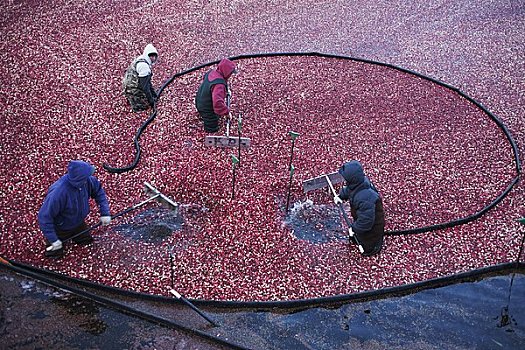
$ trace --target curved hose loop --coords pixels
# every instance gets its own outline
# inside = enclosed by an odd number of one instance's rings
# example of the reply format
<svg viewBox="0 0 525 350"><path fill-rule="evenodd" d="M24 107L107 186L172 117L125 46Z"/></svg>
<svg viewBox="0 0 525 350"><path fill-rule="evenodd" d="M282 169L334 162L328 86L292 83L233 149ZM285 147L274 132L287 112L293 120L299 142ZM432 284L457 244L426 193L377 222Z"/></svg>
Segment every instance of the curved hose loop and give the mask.
<svg viewBox="0 0 525 350"><path fill-rule="evenodd" d="M501 194L487 206L477 212L466 217L443 223L413 229L388 231L384 234L395 236L402 235L415 234L434 231L452 227L457 226L471 222L481 217L487 212L494 207L505 198L505 196L509 193L519 180L519 175L513 179L513 180Z"/></svg>
<svg viewBox="0 0 525 350"><path fill-rule="evenodd" d="M441 81L401 67L386 63L347 56L314 52L277 52L275 53L262 53L238 55L229 57L230 60L236 60L267 57L280 57L287 56L291 57L306 56L341 59L387 67L405 73L430 81L437 84L458 94L481 109L488 116L492 119L505 135L512 148L516 167L516 175L510 182L502 193L488 205L475 213L462 218L443 223L440 223L418 228L402 230L385 231L385 235L399 235L416 234L449 228L468 223L479 218L502 201L518 182L521 174L521 163L518 148L516 143L508 129L500 119L494 115L478 102L464 93L460 90ZM157 112L155 107L153 112L149 119L140 127L134 141L137 152L133 163L129 166L122 168L113 168L104 163L103 167L109 172L120 173L135 169L140 158L140 147L138 141L141 134L149 123L155 118ZM173 82L176 78L201 69L218 64L221 60L211 61L175 74L165 82L163 84L158 91L159 96L165 88Z"/></svg>
<svg viewBox="0 0 525 350"><path fill-rule="evenodd" d="M123 173L132 170L137 166L140 159L141 154L141 150L139 142L139 138L145 129L155 118L157 114L156 104L155 104L152 112L149 117L139 128L135 136L134 141L134 147L136 151L135 158L133 162L129 165L124 167L116 168L118 167L113 167L106 163L103 164L103 168L107 171L111 173Z"/></svg>
<svg viewBox="0 0 525 350"><path fill-rule="evenodd" d="M141 154L141 150L139 142L140 137L148 125L154 120L157 115L156 102L149 117L139 128L134 138L134 147L136 152L134 160L130 165L123 167L113 167L106 163L103 164L103 168L107 171L111 173L118 173L118 174L133 170L137 166L140 159ZM180 73L175 74L162 84L157 93L158 98L166 87L172 83L176 78L207 66L210 66L218 63L220 61L216 61L209 63L189 69Z"/></svg>
<svg viewBox="0 0 525 350"><path fill-rule="evenodd" d="M452 91L473 104L480 109L491 119L495 122L497 126L501 129L512 148L516 169L516 175L509 183L504 191L488 205L475 213L459 219L418 228L403 230L396 230L384 232L387 235L401 235L416 234L449 228L468 223L479 218L502 201L518 182L521 174L521 164L518 147L510 132L501 120L489 111L480 103L456 88L441 81L401 67L386 63L364 59L332 54L327 54L316 52L280 52L276 53L266 53L242 55L230 57L231 60L264 57L295 56L310 56L341 59L387 67L405 73L430 81ZM215 62L206 65L216 64Z"/></svg>

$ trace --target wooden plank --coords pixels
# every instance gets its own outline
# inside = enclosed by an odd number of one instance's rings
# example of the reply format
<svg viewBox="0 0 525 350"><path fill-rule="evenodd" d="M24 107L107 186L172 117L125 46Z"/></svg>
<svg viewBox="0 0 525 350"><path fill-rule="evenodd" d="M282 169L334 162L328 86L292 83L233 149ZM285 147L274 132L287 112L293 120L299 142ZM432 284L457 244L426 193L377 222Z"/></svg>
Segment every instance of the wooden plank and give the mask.
<svg viewBox="0 0 525 350"><path fill-rule="evenodd" d="M304 193L317 189L318 189L330 186L326 180L325 174L320 176L303 181L303 187ZM327 174L330 180L333 184L344 182L344 178L337 172L332 172L334 173Z"/></svg>
<svg viewBox="0 0 525 350"><path fill-rule="evenodd" d="M209 147L228 148L235 148L239 147L239 137L229 136L205 136L205 145ZM251 139L242 137L241 136L240 141L241 148L248 148L251 143Z"/></svg>

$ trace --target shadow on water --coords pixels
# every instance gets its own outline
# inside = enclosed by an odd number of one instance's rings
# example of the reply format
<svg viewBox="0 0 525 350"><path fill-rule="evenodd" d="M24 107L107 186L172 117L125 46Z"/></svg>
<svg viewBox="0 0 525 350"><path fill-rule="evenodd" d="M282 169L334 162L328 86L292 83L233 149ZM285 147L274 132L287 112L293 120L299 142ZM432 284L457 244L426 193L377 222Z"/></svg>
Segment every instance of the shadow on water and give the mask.
<svg viewBox="0 0 525 350"><path fill-rule="evenodd" d="M337 207L333 205L321 205L315 204L310 199L303 202L296 202L290 210L285 223L292 231L297 238L303 240L316 244L325 243L335 240L347 241L348 239L342 234L346 229L342 224L339 211Z"/></svg>
<svg viewBox="0 0 525 350"><path fill-rule="evenodd" d="M133 240L137 240L152 243L162 243L166 238L171 236L176 231L181 230L184 224L182 216L180 212L174 213L173 211L163 208L152 208L141 212L135 216L125 224L118 225L113 229L117 232Z"/></svg>
<svg viewBox="0 0 525 350"><path fill-rule="evenodd" d="M107 323L99 318L100 309L98 305L94 302L78 296L69 294L59 297L53 296L50 301L63 309L71 316L78 316L82 321L78 322L76 326L93 335L99 335L104 333L108 327Z"/></svg>
<svg viewBox="0 0 525 350"><path fill-rule="evenodd" d="M24 280L19 283L25 296L27 295L34 299L42 301L49 301L59 309L66 312L68 316L77 319L76 325L83 330L93 335L99 335L105 332L108 327L106 323L99 318L100 309L97 303L73 294L59 290L44 287L34 281L28 280ZM28 316L34 320L44 320L51 318L50 313L40 309L36 309Z"/></svg>
<svg viewBox="0 0 525 350"><path fill-rule="evenodd" d="M500 316L494 318L498 320L498 325L497 325L499 328L507 327L506 332L512 332L514 331L512 327L513 326L517 326L517 322L515 318L510 315L508 306L506 306L502 308Z"/></svg>
<svg viewBox="0 0 525 350"><path fill-rule="evenodd" d="M496 318L496 319L500 320L499 321L498 327L503 328L501 327L505 327L508 329L505 329L509 332L513 331L512 325L517 326L517 323L515 319L509 312L509 306L511 303L512 293L514 282L516 275L514 272L510 280L508 295L507 305L503 307L502 307L500 316Z"/></svg>

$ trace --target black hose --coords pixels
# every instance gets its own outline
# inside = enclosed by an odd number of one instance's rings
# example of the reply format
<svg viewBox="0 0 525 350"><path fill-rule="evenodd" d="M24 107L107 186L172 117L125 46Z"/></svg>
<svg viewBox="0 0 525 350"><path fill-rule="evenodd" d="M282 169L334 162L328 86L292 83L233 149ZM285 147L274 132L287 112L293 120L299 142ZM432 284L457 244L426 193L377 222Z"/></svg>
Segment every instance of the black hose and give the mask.
<svg viewBox="0 0 525 350"><path fill-rule="evenodd" d="M316 52L279 52L275 53L266 53L248 54L229 57L230 60L238 60L265 57L300 56L309 56L340 59L348 60L387 67L433 82L458 94L481 109L488 116L489 116L504 133L512 148L516 167L516 175L510 182L502 193L493 200L490 204L478 211L465 217L450 221L412 229L386 231L385 235L397 235L416 234L449 228L468 223L479 218L502 201L518 182L521 174L521 164L517 145L510 133L508 129L501 120L490 112L478 102L467 95L458 89L436 79L428 77L416 72L390 64L364 59L332 54L327 54ZM113 173L122 173L134 169L137 165L140 158L140 146L138 142L140 136L147 126L155 117L157 113L155 108L153 113L138 130L134 140L136 152L135 160L131 165L121 168L115 168L105 164L103 165L106 170ZM200 65L175 74L164 83L160 88L157 93L159 97L163 90L177 78L186 74L217 64L221 61L217 60Z"/></svg>
<svg viewBox="0 0 525 350"><path fill-rule="evenodd" d="M113 167L106 163L103 164L103 168L107 171L111 173L122 173L133 170L137 166L140 159L141 154L141 150L139 142L140 137L148 125L157 117L156 101L152 112L147 120L141 125L137 131L133 141L135 150L136 151L134 161L130 165L123 167ZM166 87L174 81L174 79L190 72L200 69L202 67L196 67L185 71L181 73L176 74L163 83L157 92L157 100ZM208 64L211 65L219 62L215 62Z"/></svg>
<svg viewBox="0 0 525 350"><path fill-rule="evenodd" d="M288 309L322 306L338 305L343 303L364 301L394 297L411 294L423 290L436 288L467 281L478 280L491 275L507 273L525 273L525 263L510 262L477 269L466 272L430 279L424 281L392 287L375 290L325 297L279 301L224 301L188 299L193 303L200 306L219 308L270 310L275 308ZM34 273L43 277L48 276L53 279L65 281L79 285L121 295L122 296L139 298L145 300L169 303L180 303L180 301L171 297L142 293L99 284L83 279L74 278L52 271L13 261L8 261L15 267Z"/></svg>
<svg viewBox="0 0 525 350"><path fill-rule="evenodd" d="M103 164L103 168L107 171L111 173L123 173L134 169L137 165L140 159L141 154L141 150L139 142L139 138L145 129L155 118L157 114L156 105L154 105L153 110L151 114L147 120L140 126L134 138L134 147L136 152L134 161L130 165L123 167L117 168L119 167L113 167L106 163Z"/></svg>
<svg viewBox="0 0 525 350"><path fill-rule="evenodd" d="M428 77L419 73L390 64L364 59L332 54L325 54L317 52L287 52L283 53L267 53L243 55L230 57L230 60L235 60L251 58L264 57L295 56L311 56L349 60L391 68L433 82L458 94L473 104L484 112L489 118L493 120L496 124L504 133L512 148L516 167L516 175L510 182L502 193L488 205L475 213L462 218L443 223L440 223L418 228L402 230L385 231L385 235L399 235L416 234L449 228L468 223L479 218L503 200L506 196L518 182L521 174L521 162L519 156L518 146L507 128L501 120L490 112L481 104L458 89L436 79ZM198 67L199 68L215 64L217 61Z"/></svg>
<svg viewBox="0 0 525 350"><path fill-rule="evenodd" d="M56 281L63 280L67 282L76 282L77 280L58 274L48 274L49 271L36 269L28 266L11 262L11 265L5 264L0 264L0 266L15 272L37 280L60 289L66 290L71 293L94 301L106 307L111 308L147 321L178 330L194 335L220 345L226 346L232 349L247 349L246 347L204 332L195 328L191 328L179 323L147 312L137 309L118 301L78 288ZM100 289L100 285L92 283L90 284L82 284L85 286ZM117 289L112 291L119 291Z"/></svg>

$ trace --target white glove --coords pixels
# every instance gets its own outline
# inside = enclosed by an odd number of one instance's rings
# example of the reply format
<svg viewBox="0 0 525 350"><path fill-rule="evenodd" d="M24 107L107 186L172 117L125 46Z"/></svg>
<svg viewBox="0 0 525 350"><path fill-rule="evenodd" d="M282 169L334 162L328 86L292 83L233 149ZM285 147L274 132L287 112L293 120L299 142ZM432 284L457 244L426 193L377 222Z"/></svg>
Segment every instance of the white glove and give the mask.
<svg viewBox="0 0 525 350"><path fill-rule="evenodd" d="M342 199L338 196L335 196L334 198L334 202L337 206L338 205L343 203Z"/></svg>
<svg viewBox="0 0 525 350"><path fill-rule="evenodd" d="M349 236L352 237L353 237L355 233L353 231L351 227L349 227L348 230Z"/></svg>
<svg viewBox="0 0 525 350"><path fill-rule="evenodd" d="M111 220L111 216L101 216L100 219L101 224L104 226L106 226L110 224Z"/></svg>
<svg viewBox="0 0 525 350"><path fill-rule="evenodd" d="M63 248L62 241L58 239L55 242L51 243L51 245L46 248L46 251L54 251L59 250Z"/></svg>

